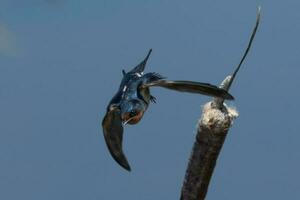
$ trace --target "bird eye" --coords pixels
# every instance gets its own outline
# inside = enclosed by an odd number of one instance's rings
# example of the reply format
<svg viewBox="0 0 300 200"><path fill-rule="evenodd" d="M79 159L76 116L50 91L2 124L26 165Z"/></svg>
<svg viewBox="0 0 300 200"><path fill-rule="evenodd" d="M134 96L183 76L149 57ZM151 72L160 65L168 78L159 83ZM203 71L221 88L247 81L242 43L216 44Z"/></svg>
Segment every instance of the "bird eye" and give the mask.
<svg viewBox="0 0 300 200"><path fill-rule="evenodd" d="M137 114L135 110L131 110L130 113L130 117L133 117Z"/></svg>

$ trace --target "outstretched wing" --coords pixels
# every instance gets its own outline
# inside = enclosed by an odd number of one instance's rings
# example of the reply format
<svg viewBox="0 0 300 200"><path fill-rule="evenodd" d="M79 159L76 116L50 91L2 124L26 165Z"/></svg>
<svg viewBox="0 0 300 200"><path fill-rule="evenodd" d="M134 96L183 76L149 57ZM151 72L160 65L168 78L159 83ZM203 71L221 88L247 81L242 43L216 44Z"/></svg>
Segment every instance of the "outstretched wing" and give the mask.
<svg viewBox="0 0 300 200"><path fill-rule="evenodd" d="M219 88L217 86L206 83L197 82L191 81L174 81L162 79L158 79L160 80L151 81L147 83L144 84L143 87L147 87L156 86L163 87L169 89L178 91L182 92L197 93L210 96L223 98L224 99L233 100L234 98L233 96L229 94L226 90Z"/></svg>
<svg viewBox="0 0 300 200"><path fill-rule="evenodd" d="M142 62L138 64L135 68L134 68L128 73L142 73L144 70L148 59L152 51L152 49L150 49L147 55Z"/></svg>
<svg viewBox="0 0 300 200"><path fill-rule="evenodd" d="M113 109L108 111L103 119L102 124L105 141L109 151L112 156L117 163L127 170L130 171L131 169L128 162L126 157L123 152L122 148L123 130L122 122L121 117L120 110L117 108L113 108Z"/></svg>

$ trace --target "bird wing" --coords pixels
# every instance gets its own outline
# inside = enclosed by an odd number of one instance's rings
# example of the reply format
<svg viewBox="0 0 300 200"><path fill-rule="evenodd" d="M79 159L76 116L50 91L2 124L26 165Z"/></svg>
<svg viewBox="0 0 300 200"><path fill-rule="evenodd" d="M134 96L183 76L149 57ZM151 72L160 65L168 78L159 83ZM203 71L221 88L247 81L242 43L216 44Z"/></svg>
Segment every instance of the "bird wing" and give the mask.
<svg viewBox="0 0 300 200"><path fill-rule="evenodd" d="M143 83L143 87L148 87L157 86L165 88L182 92L195 93L211 96L215 97L219 97L225 99L232 100L235 98L227 92L227 91L216 86L211 84L198 82L190 81L184 81L178 80L174 81L170 80L160 79L159 80L151 81L144 84Z"/></svg>
<svg viewBox="0 0 300 200"><path fill-rule="evenodd" d="M105 141L110 153L116 162L124 168L129 171L131 170L131 169L126 157L123 152L122 147L123 133L123 129L120 109L116 108L112 108L114 109L108 110L108 111L103 119L102 124Z"/></svg>

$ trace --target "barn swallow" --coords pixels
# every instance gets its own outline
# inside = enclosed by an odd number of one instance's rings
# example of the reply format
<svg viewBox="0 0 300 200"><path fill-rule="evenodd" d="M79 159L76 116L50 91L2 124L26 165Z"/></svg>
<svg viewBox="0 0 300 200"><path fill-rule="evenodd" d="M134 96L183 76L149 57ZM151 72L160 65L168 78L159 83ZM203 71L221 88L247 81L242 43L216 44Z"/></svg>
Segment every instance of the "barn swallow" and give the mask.
<svg viewBox="0 0 300 200"><path fill-rule="evenodd" d="M110 153L117 163L130 172L131 169L126 157L122 149L123 126L127 124L137 124L142 118L149 105L151 102L155 103L156 99L150 93L150 87L154 87L156 86L178 91L182 92L197 93L215 97L219 97L224 99L233 100L233 97L228 92L213 85L206 83L187 81L173 81L169 80L157 73L144 73L145 66L152 50L150 49L145 59L130 71L126 73L123 69L123 78L117 92L108 105L106 114L103 119L102 124L104 136L108 149Z"/></svg>

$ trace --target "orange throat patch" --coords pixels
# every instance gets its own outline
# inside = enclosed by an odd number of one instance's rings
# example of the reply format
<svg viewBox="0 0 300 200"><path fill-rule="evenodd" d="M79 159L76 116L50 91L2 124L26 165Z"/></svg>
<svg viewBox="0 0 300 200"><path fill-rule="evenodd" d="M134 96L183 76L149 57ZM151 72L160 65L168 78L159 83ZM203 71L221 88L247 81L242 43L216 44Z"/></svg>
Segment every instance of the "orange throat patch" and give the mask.
<svg viewBox="0 0 300 200"><path fill-rule="evenodd" d="M126 122L127 125L127 123L130 124L135 124L139 122L142 118L144 113L145 112L141 111L137 113L138 114L133 117L130 117L130 113L125 113L122 117L123 122Z"/></svg>

